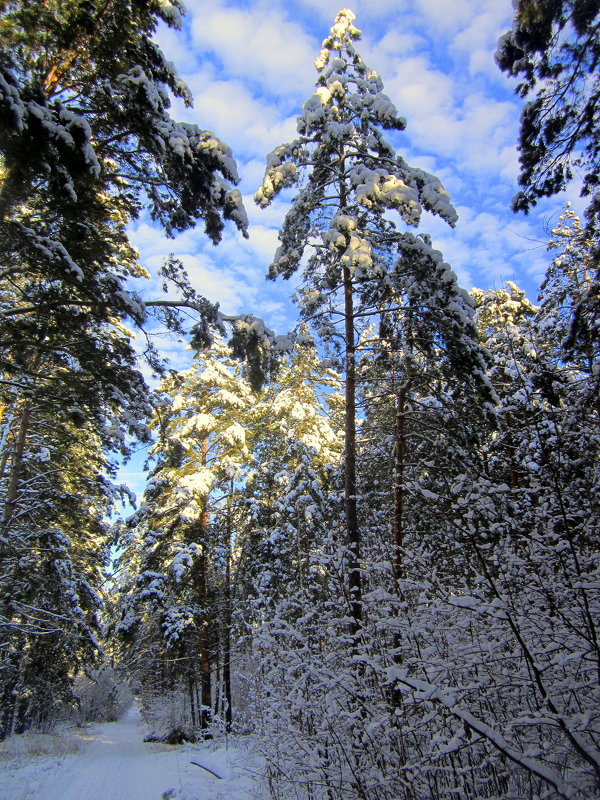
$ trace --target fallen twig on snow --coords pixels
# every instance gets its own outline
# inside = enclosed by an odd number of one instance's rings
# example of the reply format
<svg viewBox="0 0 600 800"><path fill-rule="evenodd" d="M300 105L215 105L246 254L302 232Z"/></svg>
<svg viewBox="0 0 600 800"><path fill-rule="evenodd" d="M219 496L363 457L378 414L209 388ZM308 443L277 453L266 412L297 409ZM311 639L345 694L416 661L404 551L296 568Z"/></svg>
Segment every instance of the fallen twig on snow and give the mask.
<svg viewBox="0 0 600 800"><path fill-rule="evenodd" d="M191 761L190 763L203 769L211 774L218 779L222 779L222 776L220 776L216 773L210 769L194 761Z"/></svg>

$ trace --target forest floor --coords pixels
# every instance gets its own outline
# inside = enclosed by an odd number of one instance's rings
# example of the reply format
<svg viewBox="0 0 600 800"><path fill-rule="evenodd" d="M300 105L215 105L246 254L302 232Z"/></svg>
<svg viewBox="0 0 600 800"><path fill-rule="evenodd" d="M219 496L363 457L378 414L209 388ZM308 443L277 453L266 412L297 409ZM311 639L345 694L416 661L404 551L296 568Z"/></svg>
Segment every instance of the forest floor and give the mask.
<svg viewBox="0 0 600 800"><path fill-rule="evenodd" d="M0 800L119 800L242 800L262 800L265 796L262 792L260 778L252 770L251 757L239 747L219 748L212 744L174 746L143 742L145 731L138 706L134 706L117 722L96 724L70 731L68 736L39 736L36 753L36 738L31 736L13 737L0 753ZM194 765L193 760L205 768Z"/></svg>

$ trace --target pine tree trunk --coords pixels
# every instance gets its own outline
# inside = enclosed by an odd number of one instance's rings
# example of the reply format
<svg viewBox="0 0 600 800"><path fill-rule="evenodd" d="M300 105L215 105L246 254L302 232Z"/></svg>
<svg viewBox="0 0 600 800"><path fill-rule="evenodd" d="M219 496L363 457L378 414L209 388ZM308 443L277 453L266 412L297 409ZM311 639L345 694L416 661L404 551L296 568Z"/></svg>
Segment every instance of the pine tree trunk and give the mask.
<svg viewBox="0 0 600 800"><path fill-rule="evenodd" d="M210 649L208 621L199 618L198 622L200 630L198 660L199 659L201 704L200 715L200 729L205 729L211 720L212 699ZM206 556L203 545L203 553L197 560L195 569L196 573L196 596L198 605L206 605L208 601L206 578Z"/></svg>
<svg viewBox="0 0 600 800"><path fill-rule="evenodd" d="M30 429L33 410L31 400L26 400L22 406L21 417L15 437L14 452L12 468L8 482L4 508L2 512L2 530L5 535L15 513L22 474L25 452ZM38 371L42 356L38 352L33 355L31 360L30 375L35 375ZM46 332L45 327L39 330L39 343L43 342ZM18 420L18 410L14 415Z"/></svg>
<svg viewBox="0 0 600 800"><path fill-rule="evenodd" d="M200 726L202 730L206 729L212 720L212 703L211 666L209 652L209 639L206 624L201 637L200 660L201 671L200 675L201 681L201 703Z"/></svg>
<svg viewBox="0 0 600 800"><path fill-rule="evenodd" d="M30 403L26 403L23 409L15 441L15 448L2 517L2 526L4 533L7 530L15 513L23 465L25 450L30 426L32 410Z"/></svg>
<svg viewBox="0 0 600 800"><path fill-rule="evenodd" d="M405 427L405 418L407 390L404 386L400 391L396 399L395 436L394 492L394 576L397 581L401 579L403 566L402 557L402 552L404 532L404 477L406 440Z"/></svg>
<svg viewBox="0 0 600 800"><path fill-rule="evenodd" d="M224 648L224 664L223 668L224 676L225 704L225 731L230 733L232 725L232 699L231 676L231 653L230 630L230 625L226 625Z"/></svg>
<svg viewBox="0 0 600 800"><path fill-rule="evenodd" d="M60 82L73 65L77 58L81 49L80 45L80 51L74 49L65 52L61 59L56 61L47 72L43 83L45 94L49 98L53 95Z"/></svg>
<svg viewBox="0 0 600 800"><path fill-rule="evenodd" d="M352 280L349 268L344 265L343 272L344 293L346 366L345 376L345 488L346 533L349 552L349 590L352 621L352 634L356 635L360 629L362 620L362 581L360 567L360 536L357 509L356 446L356 407L355 342Z"/></svg>
<svg viewBox="0 0 600 800"><path fill-rule="evenodd" d="M209 517L208 512L208 502L205 498L203 502L203 506L200 521L201 531L206 532L208 528ZM206 467L207 463L208 445L207 436L204 436L201 443L201 466Z"/></svg>
<svg viewBox="0 0 600 800"><path fill-rule="evenodd" d="M211 721L212 697L210 647L208 621L201 622L200 651L199 655L200 665L201 704L200 727L204 730ZM207 604L208 600L206 573L206 557L205 544L203 543L203 553L199 560L199 565L197 585L197 598L199 603ZM200 529L204 538L208 529L209 517L206 500L201 514ZM208 441L204 435L201 445L201 464L205 467L207 463Z"/></svg>
<svg viewBox="0 0 600 800"><path fill-rule="evenodd" d="M231 558L232 530L231 507L233 491L233 480L230 485L230 490L227 505L226 533L227 537L226 546L224 615L223 650L223 673L225 700L225 724L226 732L230 732L232 723L232 701L231 678L231 631L232 619L231 596Z"/></svg>
<svg viewBox="0 0 600 800"><path fill-rule="evenodd" d="M188 686L190 702L191 718L192 727L194 728L198 725L200 721L198 712L196 708L195 697L195 681L193 675L190 675L188 679Z"/></svg>
<svg viewBox="0 0 600 800"><path fill-rule="evenodd" d="M344 264L342 273L343 283L345 331L345 448L344 453L345 485L346 536L349 552L349 595L352 620L351 630L352 636L356 637L361 627L362 619L362 579L360 569L360 537L357 508L356 445L356 381L355 370L356 366L353 289L352 277L349 267ZM339 164L339 208L342 213L346 211L347 193L344 176L345 151L341 145Z"/></svg>

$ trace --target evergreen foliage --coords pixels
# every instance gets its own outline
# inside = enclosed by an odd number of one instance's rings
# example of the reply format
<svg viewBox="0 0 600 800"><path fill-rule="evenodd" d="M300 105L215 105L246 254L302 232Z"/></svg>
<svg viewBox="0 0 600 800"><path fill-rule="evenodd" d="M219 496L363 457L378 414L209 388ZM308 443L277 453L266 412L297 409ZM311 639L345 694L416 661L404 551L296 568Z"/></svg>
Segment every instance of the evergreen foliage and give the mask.
<svg viewBox="0 0 600 800"><path fill-rule="evenodd" d="M189 695L189 736L195 728L205 728L212 717L211 677L219 657L229 650L230 604L233 521L233 486L239 484L250 462L244 418L254 403L251 388L242 378L240 364L233 360L229 349L217 342L212 349L197 356L193 368L164 378L159 387L163 400L158 406L152 424L159 429L154 451L157 461L140 508L129 521L122 537L124 575L121 581L121 618L116 630L123 643L123 658L137 677L159 693L183 688ZM224 703L231 714L231 696ZM225 669L230 668L228 655Z"/></svg>
<svg viewBox="0 0 600 800"><path fill-rule="evenodd" d="M299 139L275 149L268 158L264 180L254 199L264 208L281 189L300 183L301 187L279 233L281 242L269 271L269 277L292 276L307 255L304 281L297 294L302 316L315 329L320 338L342 356L345 385L345 452L344 456L346 543L348 550L348 577L355 630L359 630L362 616L361 537L358 520L356 372L358 332L374 316L386 316L381 325L412 330L406 335L431 356L442 347L446 357L485 389L484 363L476 343L469 298L456 285L456 277L427 238L398 229L385 212L393 210L407 226L418 226L423 209L431 211L454 225L458 217L438 179L422 170L409 167L384 139L381 129L404 129L405 123L383 91L382 80L363 61L353 45L361 34L353 24L354 14L347 9L340 12L315 64L318 74L316 92L303 106L297 125ZM410 385L409 370L401 370L396 385ZM404 344L396 340L391 348L406 351Z"/></svg>
<svg viewBox="0 0 600 800"><path fill-rule="evenodd" d="M178 28L183 7L179 2L23 2L8 0L0 8L0 242L4 257L0 278L0 410L2 425L0 558L2 562L2 659L0 669L3 715L0 736L31 723L68 695L73 673L99 650L88 619L99 608L97 593L104 556L104 547L86 546L88 531L103 530L101 518L116 497L102 474L111 473L110 452L128 453L128 436L148 441L149 390L139 371L127 324L144 325L147 309L127 285L128 279L147 275L127 237L126 226L145 206L170 235L204 220L207 234L216 243L228 218L245 234L246 224L230 149L210 133L192 125L175 122L169 115L170 94L189 101L188 91L151 38L159 20ZM34 655L52 642L56 656L47 660ZM214 322L216 309L196 303L196 310ZM69 467L81 470L80 482L66 475ZM75 505L90 498L87 516ZM33 684L45 686L36 695Z"/></svg>
<svg viewBox="0 0 600 800"><path fill-rule="evenodd" d="M21 476L10 521L10 535L3 542L0 582L0 619L3 643L0 690L0 733L22 732L33 724L41 725L55 713L59 704L72 700L72 677L78 669L95 662L100 656L100 612L103 602L99 590L104 580L103 571L108 562L109 527L105 519L115 502L115 490L103 475L108 469L100 438L72 422L67 413L58 418L38 406L30 405L31 413L27 452L23 454ZM5 439L1 465L6 470L11 458L10 424L9 420L3 427Z"/></svg>
<svg viewBox="0 0 600 800"><path fill-rule="evenodd" d="M285 187L296 190L269 273L273 279L303 271L296 295L302 323L294 336L276 337L257 316L227 317L196 293L175 257L163 265L162 276L179 297L145 302L128 290L128 279L144 275L125 229L144 204L170 234L204 219L208 235L217 242L226 218L246 230L229 149L209 133L170 120L167 96L187 93L150 38L159 19L176 28L183 8L177 0L67 4L47 1L1 5L0 239L6 258L0 274L0 491L0 736L41 723L63 702L72 702L74 673L87 670L90 682L80 681L84 706L119 682L102 668L102 638L133 683L158 734L190 739L232 732L252 733L265 760L267 786L274 800L463 800L593 800L600 789L599 433L597 232L566 208L552 234L550 262L536 306L515 283L468 295L426 234L413 232L428 211L454 226L457 216L440 181L397 156L382 132L406 126L354 46L359 37L351 10L341 10L316 62L317 85L297 121L298 139L271 152L257 202L266 207ZM499 52L503 68L524 75L521 94L534 93L522 130L548 112L535 141L522 145L524 189L516 205L525 209L565 185L573 158L589 168L584 190L593 193L596 134L587 104L596 88L580 70L595 63L597 3L519 1L515 26ZM151 396L136 363L126 325L143 326L149 308L176 334L185 331L178 308L195 310L192 367L164 373ZM130 437L153 442L148 483L136 514L111 529L105 520L120 492L111 483L114 455L128 451ZM110 577L109 625L102 628L102 588L111 546L120 552ZM228 323L234 332L227 346L221 338Z"/></svg>
<svg viewBox="0 0 600 800"><path fill-rule="evenodd" d="M600 211L598 189L600 135L597 109L600 98L599 62L600 56L600 10L596 0L518 0L512 29L500 39L496 57L501 70L520 79L516 92L527 101L522 112L519 147L521 170L519 182L523 188L514 198L513 209L527 212L540 198L558 193L580 172L583 178L582 195L591 197L587 212L590 223L595 225Z"/></svg>
<svg viewBox="0 0 600 800"><path fill-rule="evenodd" d="M475 337L471 302L458 289L451 272L426 239L396 229L385 210L397 209L406 224L417 224L422 206L454 222L454 213L438 181L409 168L386 147L376 125L404 127L352 45L358 34L350 11L340 13L317 61L320 82L298 121L299 139L272 152L256 201L264 206L283 188L303 182L284 223L270 275L288 276L304 264L304 282L297 293L303 317L343 358L345 387L345 532L328 516L336 502L330 495L323 518L329 521L311 555L313 580L274 605L256 640L261 666L260 708L268 715L266 749L273 791L321 797L474 797L593 796L597 782L596 720L593 714L582 720L574 709L595 707L596 623L588 588L596 584L597 558L587 549L586 524L597 525L595 502L573 493L573 511L563 495L579 481L594 498L597 475L596 430L558 390L576 366L565 362L555 326L514 287L479 297L480 342ZM561 625L574 601L580 609L573 626ZM357 438L357 397L366 419ZM589 392L589 380L578 374L573 383ZM569 448L576 438L583 443L578 456ZM556 261L547 283L556 287Z"/></svg>

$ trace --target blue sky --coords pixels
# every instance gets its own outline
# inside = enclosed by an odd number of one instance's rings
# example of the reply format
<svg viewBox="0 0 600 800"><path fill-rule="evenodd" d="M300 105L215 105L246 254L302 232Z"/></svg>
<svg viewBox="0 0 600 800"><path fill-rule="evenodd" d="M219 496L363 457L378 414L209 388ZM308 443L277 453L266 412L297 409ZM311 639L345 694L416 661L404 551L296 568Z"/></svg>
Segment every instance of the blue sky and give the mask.
<svg viewBox="0 0 600 800"><path fill-rule="evenodd" d="M510 27L513 12L511 0L360 0L351 6L363 35L358 47L366 62L381 74L386 92L408 122L406 131L387 136L411 165L424 167L442 179L460 215L454 231L433 217L424 217L421 229L430 233L466 288L498 286L503 280L515 279L533 295L548 259L544 245L548 221L554 219L567 198L578 202L576 185L568 196L545 201L528 217L510 212L510 201L517 189L517 139L521 102L514 94L514 81L507 79L496 67L493 56L498 37ZM188 0L182 32L161 27L157 39L193 92L194 109L175 102L172 115L213 131L233 148L242 180L241 187L251 224L249 241L228 229L222 244L214 249L200 227L169 241L146 222L134 226L132 234L146 264L153 268L171 251L183 259L198 290L221 303L225 312L254 311L279 331L293 320L289 284L266 282L263 278L276 246L277 231L287 208L283 200L262 211L251 200L262 179L266 154L277 145L295 137L295 120L303 102L312 94L316 76L313 62L340 6L338 0L245 0Z"/></svg>
<svg viewBox="0 0 600 800"><path fill-rule="evenodd" d="M407 122L407 130L387 137L409 164L431 171L442 180L460 214L456 229L425 213L420 230L430 233L464 287L497 288L506 280L514 280L534 298L549 257L545 247L549 230L568 199L578 211L582 207L575 182L568 194L543 201L528 217L511 213L510 202L517 189L518 162L516 148L521 101L514 95L514 82L500 72L493 59L498 39L511 25L513 11L511 0L358 0L350 5L363 35L357 48L368 65L380 72L386 92ZM206 238L201 226L170 240L145 220L133 226L130 234L150 272L171 252L182 259L197 290L220 305L226 313L253 312L279 333L291 329L297 316L289 298L293 287L287 281L269 282L263 279L277 245L277 233L288 206L284 197L265 210L258 209L251 199L262 180L266 154L279 144L295 138L296 117L303 102L311 95L317 75L313 63L341 5L337 0L186 0L187 11L181 32L161 26L156 39L192 91L194 108L175 102L172 116L211 130L232 147L241 177L241 188L250 220L250 238L246 241L230 226L216 249ZM176 369L188 359L182 345L163 343ZM142 293L151 296L155 287L147 286Z"/></svg>

